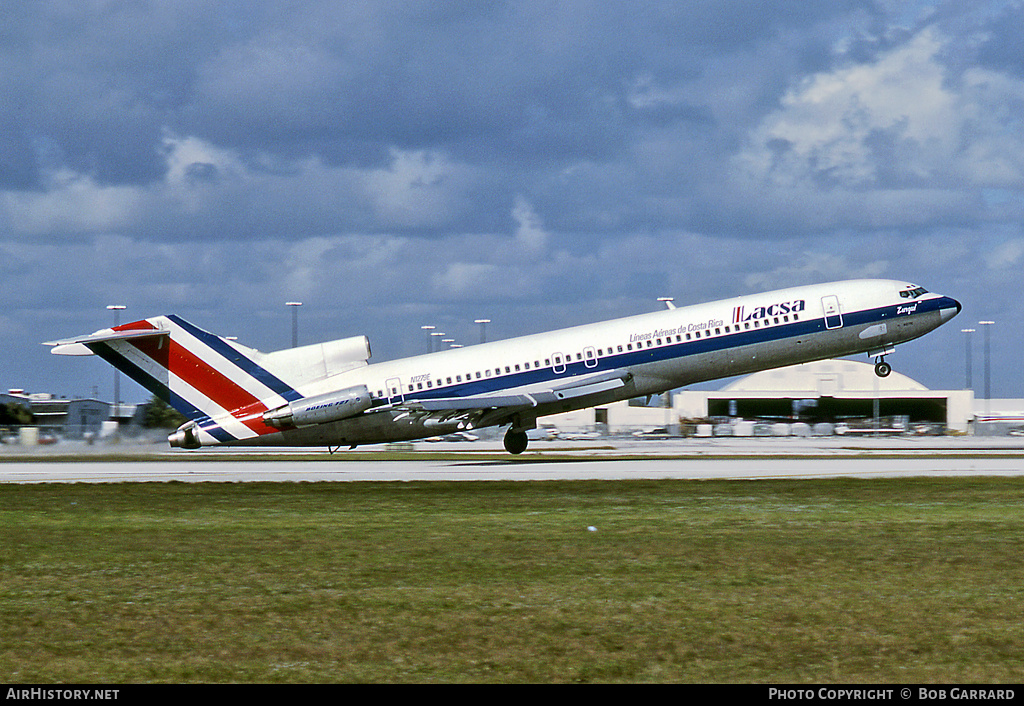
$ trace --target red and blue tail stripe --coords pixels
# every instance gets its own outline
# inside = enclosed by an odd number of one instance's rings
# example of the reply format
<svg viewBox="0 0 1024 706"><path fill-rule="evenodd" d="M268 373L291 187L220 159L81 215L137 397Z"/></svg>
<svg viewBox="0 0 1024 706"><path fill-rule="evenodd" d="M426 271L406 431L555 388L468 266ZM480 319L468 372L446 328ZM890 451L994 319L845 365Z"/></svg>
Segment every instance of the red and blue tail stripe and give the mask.
<svg viewBox="0 0 1024 706"><path fill-rule="evenodd" d="M169 315L167 319L178 325L215 353L225 358L268 389L290 402L303 397L290 386L232 346L224 339L200 328L188 322L176 315Z"/></svg>
<svg viewBox="0 0 1024 706"><path fill-rule="evenodd" d="M256 360L257 352L238 346L199 328L177 316L173 315L129 323L113 328L113 334L132 331L142 334L129 338L98 338L84 342L88 348L192 420L215 441L224 443L278 432L263 421L263 412L302 397L294 388ZM152 337L141 332L153 330Z"/></svg>

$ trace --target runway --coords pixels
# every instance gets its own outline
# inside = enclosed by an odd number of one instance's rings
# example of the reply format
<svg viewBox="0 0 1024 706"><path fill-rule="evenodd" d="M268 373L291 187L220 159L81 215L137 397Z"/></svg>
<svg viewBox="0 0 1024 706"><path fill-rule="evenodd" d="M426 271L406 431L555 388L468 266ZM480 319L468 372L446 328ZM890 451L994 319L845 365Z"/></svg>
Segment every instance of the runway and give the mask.
<svg viewBox="0 0 1024 706"><path fill-rule="evenodd" d="M251 456L170 454L139 460L99 460L26 457L0 461L0 483L224 482L491 481L711 479L751 480L773 478L875 478L925 476L1024 476L1024 449L947 451L931 449L895 452L890 449L803 450L790 448L787 453L767 455L744 449L717 448L712 455L706 452L672 457L614 456L612 451L601 449L550 458L545 453L515 457L459 455L447 460L418 459L414 453L405 460L346 459L345 455L292 458L286 453L270 455L264 459Z"/></svg>

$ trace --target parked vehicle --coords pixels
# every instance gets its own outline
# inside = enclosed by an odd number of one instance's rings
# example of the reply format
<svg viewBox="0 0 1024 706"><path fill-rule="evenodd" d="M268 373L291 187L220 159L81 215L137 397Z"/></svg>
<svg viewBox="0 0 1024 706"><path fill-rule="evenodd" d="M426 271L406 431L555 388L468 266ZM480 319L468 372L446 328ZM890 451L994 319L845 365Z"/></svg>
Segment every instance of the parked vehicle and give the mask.
<svg viewBox="0 0 1024 706"><path fill-rule="evenodd" d="M664 439L671 438L673 435L664 427L660 427L647 430L634 432L632 436L642 439Z"/></svg>

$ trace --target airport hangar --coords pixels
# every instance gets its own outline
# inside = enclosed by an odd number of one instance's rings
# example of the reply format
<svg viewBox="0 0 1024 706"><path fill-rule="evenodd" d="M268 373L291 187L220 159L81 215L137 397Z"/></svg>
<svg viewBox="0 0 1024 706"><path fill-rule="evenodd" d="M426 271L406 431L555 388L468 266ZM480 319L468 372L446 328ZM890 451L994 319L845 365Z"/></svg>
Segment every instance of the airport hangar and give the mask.
<svg viewBox="0 0 1024 706"><path fill-rule="evenodd" d="M640 407L624 402L600 408L545 417L542 421L563 430L599 430L614 433L676 425L681 420L732 419L810 422L902 417L907 418L912 428L916 424L939 426L945 431L962 434L971 432L975 417L973 390L931 390L910 378L894 371L886 379L875 376L873 364L843 359L832 359L763 371L738 379L720 390L679 390L671 394L671 407Z"/></svg>

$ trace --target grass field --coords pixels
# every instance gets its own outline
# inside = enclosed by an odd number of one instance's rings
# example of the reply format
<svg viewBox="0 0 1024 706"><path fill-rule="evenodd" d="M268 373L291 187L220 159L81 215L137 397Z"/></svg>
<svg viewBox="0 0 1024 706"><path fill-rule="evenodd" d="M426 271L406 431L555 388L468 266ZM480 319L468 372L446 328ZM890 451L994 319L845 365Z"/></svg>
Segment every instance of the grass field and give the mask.
<svg viewBox="0 0 1024 706"><path fill-rule="evenodd" d="M1024 478L870 480L451 483L0 485L0 682L638 682L1019 682L1024 676Z"/></svg>

